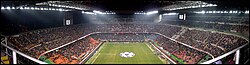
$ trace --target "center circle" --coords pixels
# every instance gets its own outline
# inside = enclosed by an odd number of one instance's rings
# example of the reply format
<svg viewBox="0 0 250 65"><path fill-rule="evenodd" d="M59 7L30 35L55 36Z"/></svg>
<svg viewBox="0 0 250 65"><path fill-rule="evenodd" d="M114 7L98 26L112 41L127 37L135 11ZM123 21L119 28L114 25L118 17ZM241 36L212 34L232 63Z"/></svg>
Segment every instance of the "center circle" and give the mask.
<svg viewBox="0 0 250 65"><path fill-rule="evenodd" d="M136 55L132 52L123 52L119 54L121 55L120 56L125 58L134 57Z"/></svg>

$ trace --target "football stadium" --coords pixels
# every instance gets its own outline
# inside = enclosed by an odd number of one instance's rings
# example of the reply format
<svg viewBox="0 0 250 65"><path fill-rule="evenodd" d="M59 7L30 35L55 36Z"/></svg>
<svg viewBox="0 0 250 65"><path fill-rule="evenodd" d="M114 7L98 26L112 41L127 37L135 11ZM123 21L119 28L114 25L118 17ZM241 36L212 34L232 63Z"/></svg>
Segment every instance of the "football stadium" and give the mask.
<svg viewBox="0 0 250 65"><path fill-rule="evenodd" d="M182 1L156 0L91 0L57 1L21 1L1 1L1 20L0 24L1 52L1 64L249 64L249 9L247 5L248 3L242 0L227 0L223 1L219 0L207 1L194 1L186 0Z"/></svg>

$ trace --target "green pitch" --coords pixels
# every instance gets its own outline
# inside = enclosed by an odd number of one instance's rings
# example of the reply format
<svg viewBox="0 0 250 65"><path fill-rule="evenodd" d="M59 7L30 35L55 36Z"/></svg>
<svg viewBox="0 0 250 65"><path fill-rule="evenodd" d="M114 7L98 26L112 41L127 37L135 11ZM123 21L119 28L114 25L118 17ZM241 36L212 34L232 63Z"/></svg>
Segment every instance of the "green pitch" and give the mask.
<svg viewBox="0 0 250 65"><path fill-rule="evenodd" d="M90 58L86 63L87 64L163 64L166 62L164 62L156 55L154 53L146 44L147 43L139 42L106 42L101 46L95 55ZM120 56L119 54L123 52L132 52L136 55L133 57L125 58Z"/></svg>

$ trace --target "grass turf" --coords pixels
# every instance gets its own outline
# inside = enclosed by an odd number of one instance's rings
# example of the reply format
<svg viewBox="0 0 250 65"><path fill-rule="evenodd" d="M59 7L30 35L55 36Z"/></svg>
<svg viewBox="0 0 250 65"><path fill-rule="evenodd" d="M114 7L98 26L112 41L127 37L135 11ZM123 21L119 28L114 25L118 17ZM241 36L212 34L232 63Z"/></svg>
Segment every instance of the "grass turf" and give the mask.
<svg viewBox="0 0 250 65"><path fill-rule="evenodd" d="M156 55L150 49L146 44L145 42L107 42L103 44L94 56L93 56L85 63L88 64L162 64L165 62L162 62L160 58ZM123 52L131 52L135 53L135 55L134 57L126 58L120 56L119 54Z"/></svg>

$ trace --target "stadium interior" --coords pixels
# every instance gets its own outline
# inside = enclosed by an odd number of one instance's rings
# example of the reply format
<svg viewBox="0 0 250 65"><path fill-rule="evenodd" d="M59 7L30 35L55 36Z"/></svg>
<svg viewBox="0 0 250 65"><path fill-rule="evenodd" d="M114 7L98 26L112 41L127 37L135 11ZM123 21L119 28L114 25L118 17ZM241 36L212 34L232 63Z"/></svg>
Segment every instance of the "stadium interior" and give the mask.
<svg viewBox="0 0 250 65"><path fill-rule="evenodd" d="M228 0L196 1L185 0L181 1L157 0L91 0L57 1L1 1L1 20L0 24L1 52L1 64L249 64L249 10L248 3L243 0Z"/></svg>

